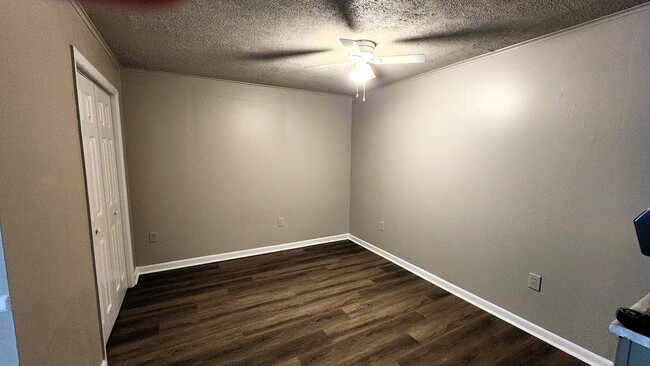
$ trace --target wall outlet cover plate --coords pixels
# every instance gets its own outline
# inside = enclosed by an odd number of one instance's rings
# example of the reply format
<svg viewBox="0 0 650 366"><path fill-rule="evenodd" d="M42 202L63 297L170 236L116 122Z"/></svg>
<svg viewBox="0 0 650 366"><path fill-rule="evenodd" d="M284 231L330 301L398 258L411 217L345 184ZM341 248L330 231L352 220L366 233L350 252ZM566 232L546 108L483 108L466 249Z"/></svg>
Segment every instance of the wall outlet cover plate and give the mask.
<svg viewBox="0 0 650 366"><path fill-rule="evenodd" d="M533 273L529 273L528 280L528 287L538 292L541 292L541 280L542 280L541 276Z"/></svg>

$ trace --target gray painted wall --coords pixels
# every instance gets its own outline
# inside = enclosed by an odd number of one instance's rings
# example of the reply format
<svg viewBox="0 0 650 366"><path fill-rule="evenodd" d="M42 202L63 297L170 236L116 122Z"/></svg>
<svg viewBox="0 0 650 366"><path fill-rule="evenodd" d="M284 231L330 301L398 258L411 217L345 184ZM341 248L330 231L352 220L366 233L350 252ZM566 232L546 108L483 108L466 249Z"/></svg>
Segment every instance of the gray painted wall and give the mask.
<svg viewBox="0 0 650 366"><path fill-rule="evenodd" d="M367 103L353 103L351 214L351 233L596 353L613 360L616 340L606 329L617 307L631 305L650 291L650 258L640 255L632 220L650 204L650 17L650 6L642 11L457 66L369 93ZM541 294L525 288L529 271L543 275ZM385 220L385 232L378 231L378 220Z"/></svg>
<svg viewBox="0 0 650 366"><path fill-rule="evenodd" d="M0 216L20 361L22 365L99 365L103 357L93 269L87 205L74 89L70 44L76 47L119 89L119 70L112 62L70 3L66 1L36 0L3 0L0 13L0 86Z"/></svg>
<svg viewBox="0 0 650 366"><path fill-rule="evenodd" d="M139 266L348 233L349 209L351 129L351 101L349 97L225 82L214 80L123 69L122 76L125 131L136 261ZM149 231L159 232L159 243L148 243ZM284 227L278 228L277 217L284 217Z"/></svg>

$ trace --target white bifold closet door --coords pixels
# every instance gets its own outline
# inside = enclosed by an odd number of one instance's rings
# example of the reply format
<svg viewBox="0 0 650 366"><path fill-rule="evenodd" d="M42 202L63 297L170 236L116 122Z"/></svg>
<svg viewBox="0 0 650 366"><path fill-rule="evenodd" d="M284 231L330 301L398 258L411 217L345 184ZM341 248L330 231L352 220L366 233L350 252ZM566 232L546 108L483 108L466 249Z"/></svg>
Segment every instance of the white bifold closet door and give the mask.
<svg viewBox="0 0 650 366"><path fill-rule="evenodd" d="M97 281L98 286L104 341L107 342L114 325L127 289L126 266L120 194L118 184L118 174L111 102L110 96L102 89L81 73L77 73L78 97L87 185Z"/></svg>

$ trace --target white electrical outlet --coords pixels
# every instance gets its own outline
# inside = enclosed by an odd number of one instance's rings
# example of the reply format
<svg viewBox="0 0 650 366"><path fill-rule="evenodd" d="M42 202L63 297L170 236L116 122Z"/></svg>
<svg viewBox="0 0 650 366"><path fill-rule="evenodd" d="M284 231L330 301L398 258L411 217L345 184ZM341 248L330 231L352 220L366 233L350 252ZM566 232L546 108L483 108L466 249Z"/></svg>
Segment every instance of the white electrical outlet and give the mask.
<svg viewBox="0 0 650 366"><path fill-rule="evenodd" d="M278 217L278 227L284 227L284 217Z"/></svg>
<svg viewBox="0 0 650 366"><path fill-rule="evenodd" d="M156 232L149 232L149 243L155 243L159 241L158 238L158 233Z"/></svg>
<svg viewBox="0 0 650 366"><path fill-rule="evenodd" d="M539 275L533 273L529 273L528 280L528 287L538 292L541 292L541 285L542 277Z"/></svg>
<svg viewBox="0 0 650 366"><path fill-rule="evenodd" d="M379 229L380 231L384 231L385 229L385 225L384 221L379 221Z"/></svg>

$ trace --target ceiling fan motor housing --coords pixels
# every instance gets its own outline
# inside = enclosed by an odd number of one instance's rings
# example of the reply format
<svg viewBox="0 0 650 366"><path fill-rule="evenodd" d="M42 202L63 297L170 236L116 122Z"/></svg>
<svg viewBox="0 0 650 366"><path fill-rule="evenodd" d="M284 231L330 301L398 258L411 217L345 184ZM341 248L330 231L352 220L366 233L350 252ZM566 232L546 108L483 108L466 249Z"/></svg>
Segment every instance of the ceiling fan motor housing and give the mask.
<svg viewBox="0 0 650 366"><path fill-rule="evenodd" d="M362 58L367 61L369 61L373 59L376 45L376 43L370 40L357 40L356 42L360 49Z"/></svg>

